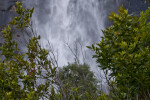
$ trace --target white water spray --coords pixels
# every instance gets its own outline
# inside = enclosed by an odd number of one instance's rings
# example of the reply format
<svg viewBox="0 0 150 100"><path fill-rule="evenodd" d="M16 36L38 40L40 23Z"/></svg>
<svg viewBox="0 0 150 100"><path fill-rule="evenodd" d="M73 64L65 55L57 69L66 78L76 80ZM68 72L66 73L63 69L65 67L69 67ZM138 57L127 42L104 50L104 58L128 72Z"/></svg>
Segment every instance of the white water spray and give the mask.
<svg viewBox="0 0 150 100"><path fill-rule="evenodd" d="M25 2L27 6L31 6L31 5L35 7L35 11L34 18L35 26L37 31L41 36L42 37L41 41L44 47L48 48L48 45L47 41L49 41L53 46L56 51L58 51L58 62L61 67L69 62L73 62L74 61L74 57L72 53L66 45L67 43L74 51L75 45L75 43L78 42L83 45L82 46L83 48L86 53L86 60L85 62L91 65L93 64L90 50L89 50L85 47L88 46L99 41L102 34L101 30L105 28L105 24L107 16L107 12L108 8L112 10L118 6L119 6L119 0L31 0L27 0L27 3L25 0ZM77 53L78 57L82 64L83 61L82 56L84 56L80 53ZM80 47L77 49L80 49L81 51ZM110 3L112 4L107 4Z"/></svg>

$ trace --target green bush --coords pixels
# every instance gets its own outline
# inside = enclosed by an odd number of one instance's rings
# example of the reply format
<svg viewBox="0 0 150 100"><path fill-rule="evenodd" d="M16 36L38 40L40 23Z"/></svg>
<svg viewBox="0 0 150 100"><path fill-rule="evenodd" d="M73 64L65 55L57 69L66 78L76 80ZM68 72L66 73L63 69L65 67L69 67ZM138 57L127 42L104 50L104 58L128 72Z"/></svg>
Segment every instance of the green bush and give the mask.
<svg viewBox="0 0 150 100"><path fill-rule="evenodd" d="M100 39L102 39L96 46L92 45L91 47L87 47L95 51L95 55L93 57L97 59L97 63L99 63L99 67L103 70L105 70L107 74L109 74L107 72L110 71L109 75L113 80L114 78L116 84L116 88L114 89L118 90L117 97L118 95L120 99L130 99L134 100L140 98L138 99L146 100L150 99L150 94L149 96L150 90L150 21L149 23L150 17L150 8L148 8L145 12L141 12L140 16L138 19L136 16L132 16L128 14L128 10L125 10L122 6L119 10L119 15L112 12L109 18L113 23L111 26L103 31L104 36Z"/></svg>
<svg viewBox="0 0 150 100"><path fill-rule="evenodd" d="M104 35L101 41L95 46L93 45L89 48L96 52L94 56L96 58L100 68L106 72L112 78L111 83L110 94L105 94L97 89L97 82L92 71L89 70L89 66L85 64L81 65L76 64L70 64L64 67L58 71L58 74L56 74L56 67L53 67L49 59L49 52L43 48L41 46L39 43L40 37L34 32L30 21L33 13L34 9L23 9L22 3L18 2L16 4L17 9L15 11L19 14L9 23L9 25L2 30L2 35L4 39L4 43L0 47L0 55L2 58L0 62L0 99L3 100L13 99L26 100L36 100L40 99L61 100L120 100L128 99L133 100L137 99L144 100L150 100L150 25L150 8L144 12L142 12L140 17L133 16L129 15L127 10L125 10L122 6L119 10L119 15L112 12L108 18L114 22L110 27L103 31ZM19 50L17 41L13 39L14 30L20 31L18 37L21 35L28 34L26 29L31 29L31 36L28 40L25 48L26 48L25 52L23 53ZM39 84L38 80L42 80L44 82ZM110 71L110 73L107 72Z"/></svg>
<svg viewBox="0 0 150 100"><path fill-rule="evenodd" d="M13 40L13 36L14 32L13 30L22 31L28 29L26 28L31 28L31 30L33 30L31 25L31 21L30 21L34 9L24 9L22 8L22 4L20 2L16 2L16 7L17 7L16 11L19 15L13 19L9 24L7 28L6 26L2 31L2 35L4 39L4 42L0 48L1 52L0 56L4 58L0 60L0 99L3 100L13 99L16 100L36 100L42 98L48 98L51 93L49 88L52 86L53 80L53 76L54 78L56 68L51 67L51 62L48 58L48 51L42 48L39 43L40 36L36 36L36 34L32 31L32 36L27 40L29 40L26 46L27 49L25 53L21 53L19 49L18 48L18 42L15 41L17 40ZM38 80L42 78L45 82L42 84L37 83L37 79ZM24 34L23 32L19 34L19 36Z"/></svg>
<svg viewBox="0 0 150 100"><path fill-rule="evenodd" d="M75 96L77 93L77 97L83 100L86 99L87 95L93 96L92 98L96 97L98 93L97 94L98 90L98 87L97 82L98 82L94 76L94 74L91 70L90 72L90 67L86 64L81 64L79 65L75 63L71 64L67 64L69 65L62 67L64 68L59 69L58 74L58 78L60 79L61 85L66 95L66 99L67 97L68 99L71 94L75 94L71 96Z"/></svg>

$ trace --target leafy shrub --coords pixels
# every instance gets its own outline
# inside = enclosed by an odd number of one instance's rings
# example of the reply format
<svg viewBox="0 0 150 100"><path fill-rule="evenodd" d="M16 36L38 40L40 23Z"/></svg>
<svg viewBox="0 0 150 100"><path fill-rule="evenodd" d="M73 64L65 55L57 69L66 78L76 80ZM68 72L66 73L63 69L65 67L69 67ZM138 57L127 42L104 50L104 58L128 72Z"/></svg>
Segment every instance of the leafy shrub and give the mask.
<svg viewBox="0 0 150 100"><path fill-rule="evenodd" d="M39 43L40 36L36 36L36 35L33 30L31 25L31 21L32 14L34 9L23 9L22 7L22 3L18 2L16 2L16 7L17 7L16 11L19 15L13 19L9 24L7 28L6 26L2 31L2 35L4 39L4 42L0 48L1 52L1 58L3 55L3 58L0 63L0 98L1 100L6 99L13 99L30 100L44 98L49 98L50 93L51 95L50 89L51 85L54 81L53 80L55 73L56 68L51 67L51 62L48 58L48 51L42 48ZM26 45L27 50L25 53L21 53L19 49L18 48L18 43L14 40L13 39L13 33L15 29L19 31L20 30L26 30L27 28L31 28L32 36L27 40L29 40L27 44ZM36 81L41 79L42 79L46 82L40 84ZM22 35L25 33L22 33L18 35Z"/></svg>
<svg viewBox="0 0 150 100"><path fill-rule="evenodd" d="M95 96L96 97L98 93L97 94L98 90L98 87L97 82L98 82L94 76L94 74L91 70L90 72L90 67L86 64L81 64L79 65L75 63L71 64L67 64L69 65L62 67L64 68L59 69L58 74L59 80L60 78L61 85L66 95L66 98L71 98L69 97L72 93L73 98L77 98L77 97L83 100L84 99L86 99L86 95L88 95L93 96L92 98L94 99L94 96Z"/></svg>
<svg viewBox="0 0 150 100"><path fill-rule="evenodd" d="M97 63L99 63L99 67L107 72L110 71L109 76L113 79L115 79L116 87L118 90L117 97L118 95L120 99L142 99L146 100L150 99L150 94L149 96L150 90L150 25L150 21L149 23L150 17L150 8L148 8L145 12L141 12L141 14L139 18L135 17L137 16L132 16L128 14L128 10L125 10L122 6L119 10L119 15L112 12L110 16L109 15L109 19L113 21L113 24L108 28L103 31L104 36L103 36L101 41L95 46L88 47L94 51L95 51L95 55L93 57L97 59Z"/></svg>

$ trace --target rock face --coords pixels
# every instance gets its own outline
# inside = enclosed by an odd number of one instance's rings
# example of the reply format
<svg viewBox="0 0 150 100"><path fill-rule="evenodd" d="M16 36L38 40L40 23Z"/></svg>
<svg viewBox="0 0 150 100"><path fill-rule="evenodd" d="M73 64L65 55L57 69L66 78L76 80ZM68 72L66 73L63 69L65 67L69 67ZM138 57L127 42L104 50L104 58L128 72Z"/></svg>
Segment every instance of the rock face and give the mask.
<svg viewBox="0 0 150 100"><path fill-rule="evenodd" d="M5 11L9 10L9 8L13 5L14 5L17 0L0 0L0 9L1 11Z"/></svg>
<svg viewBox="0 0 150 100"><path fill-rule="evenodd" d="M141 11L145 11L148 7L148 2L145 1L147 0L123 0L126 4L127 9L128 7L129 13L130 13L134 14L139 15Z"/></svg>
<svg viewBox="0 0 150 100"><path fill-rule="evenodd" d="M14 10L15 12L15 2L18 1L22 1L20 0L0 0L0 29L5 25L11 20L11 17L12 19L15 14Z"/></svg>
<svg viewBox="0 0 150 100"><path fill-rule="evenodd" d="M0 0L0 26L5 25L7 24L14 15L15 6L14 6L16 1L19 1L17 0ZM129 13L138 14L143 10L146 10L148 6L146 2L143 0L120 0L123 1L123 5L124 5L129 9ZM109 2L111 3L107 5L110 5L107 9L111 8L110 6L114 6L112 4L114 3ZM22 0L18 0L20 1ZM43 0L42 2L44 2Z"/></svg>
<svg viewBox="0 0 150 100"><path fill-rule="evenodd" d="M15 9L16 11L15 2L20 1L22 0L0 0L0 32L2 28L7 25L8 22L16 15L15 11ZM1 35L1 31L0 33L0 46L3 42L3 39Z"/></svg>
<svg viewBox="0 0 150 100"><path fill-rule="evenodd" d="M119 4L121 5L119 6L123 5L127 10L128 8L128 11L130 14L139 16L141 11L145 11L148 7L148 2L145 1L147 0L120 0ZM112 0L108 5L107 7L109 8L107 8L108 10L107 14L106 12L107 16L111 13L109 12L112 11L111 7L112 8L111 6L113 6L113 2L116 0ZM105 26L108 27L112 24L112 22L107 20L109 18L107 17L105 21ZM117 11L119 7L116 6L114 11L113 9L113 13L114 12L118 12Z"/></svg>

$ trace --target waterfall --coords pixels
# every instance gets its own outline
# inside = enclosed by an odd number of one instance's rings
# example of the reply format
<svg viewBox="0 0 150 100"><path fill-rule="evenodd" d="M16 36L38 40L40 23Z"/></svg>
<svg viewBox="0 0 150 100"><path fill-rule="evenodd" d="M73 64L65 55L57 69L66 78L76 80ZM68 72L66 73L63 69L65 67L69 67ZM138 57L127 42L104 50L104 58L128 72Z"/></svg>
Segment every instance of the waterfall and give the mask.
<svg viewBox="0 0 150 100"><path fill-rule="evenodd" d="M25 0L24 3L25 3L27 7L35 7L35 13L34 11L33 21L35 24L35 28L37 32L41 35L41 42L44 47L48 49L48 40L53 46L55 51L57 51L58 57L58 62L61 67L69 62L73 62L74 60L74 56L71 51L66 45L68 44L72 49L72 50L76 50L76 43L77 45L78 51L81 51L81 48L84 52L84 54L80 53L76 53L79 59L83 64L83 55L85 56L86 55L85 59L86 58L85 62L91 65L95 63L96 62L92 62L92 54L90 50L85 47L88 46L99 41L101 36L103 35L101 31L103 29L105 29L106 25L105 25L108 13L109 12L110 14L110 10L113 10L118 9L121 0L31 0ZM82 46L83 48L80 47Z"/></svg>

